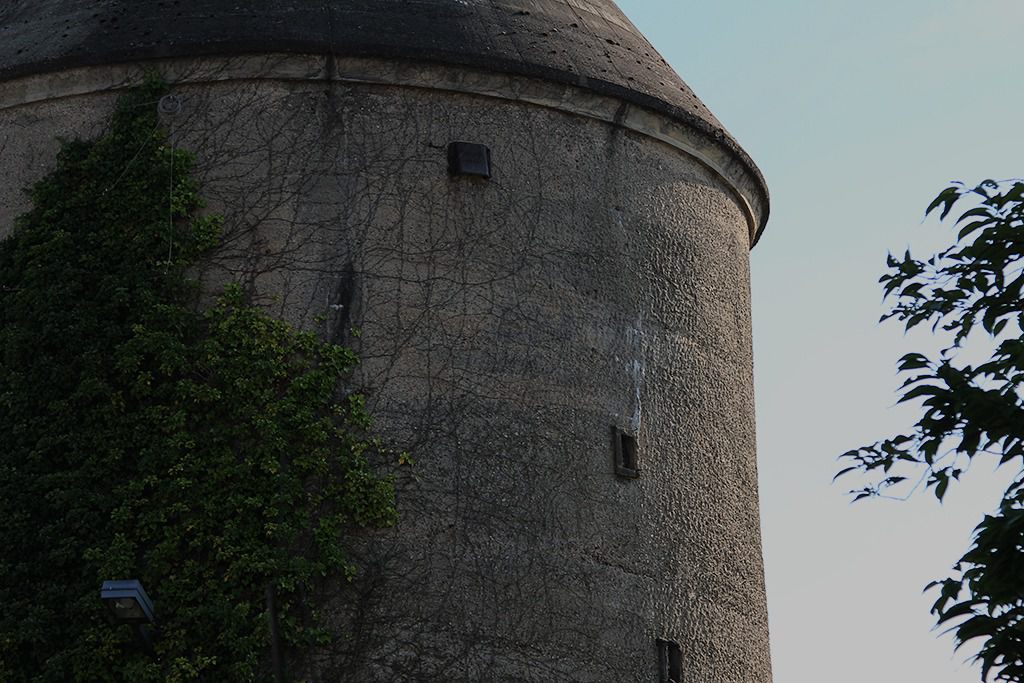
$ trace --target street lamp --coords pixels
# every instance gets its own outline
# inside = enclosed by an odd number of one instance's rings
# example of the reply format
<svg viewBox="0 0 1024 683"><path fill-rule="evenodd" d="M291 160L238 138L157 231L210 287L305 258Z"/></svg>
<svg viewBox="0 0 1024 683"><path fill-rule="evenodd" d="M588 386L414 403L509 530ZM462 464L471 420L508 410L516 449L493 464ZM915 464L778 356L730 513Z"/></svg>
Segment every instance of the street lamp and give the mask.
<svg viewBox="0 0 1024 683"><path fill-rule="evenodd" d="M100 593L100 599L106 604L116 622L132 625L137 636L149 652L153 652L152 638L145 625L155 624L155 615L152 602L138 580L119 580L117 581L103 581Z"/></svg>
<svg viewBox="0 0 1024 683"><path fill-rule="evenodd" d="M110 610L115 620L120 623L139 624L155 623L155 619L152 602L138 580L125 580L121 581L104 581L101 588L100 597Z"/></svg>

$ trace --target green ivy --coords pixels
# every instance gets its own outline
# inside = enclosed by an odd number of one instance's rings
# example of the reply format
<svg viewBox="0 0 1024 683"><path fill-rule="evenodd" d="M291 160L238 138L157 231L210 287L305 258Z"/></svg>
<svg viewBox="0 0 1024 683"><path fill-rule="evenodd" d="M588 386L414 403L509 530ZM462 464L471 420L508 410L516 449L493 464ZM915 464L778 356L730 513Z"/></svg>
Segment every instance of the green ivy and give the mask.
<svg viewBox="0 0 1024 683"><path fill-rule="evenodd" d="M328 645L333 634L301 617L300 600L325 582L342 582L354 572L343 550L344 536L356 527L391 525L396 521L392 483L374 474L368 460L385 452L372 437L362 395L342 391L357 359L351 350L324 342L247 304L241 287L233 285L203 311L193 274L219 242L222 217L198 214L200 202L191 153L171 147L159 124L156 105L165 87L153 78L120 99L107 132L96 141L64 141L53 171L28 191L33 206L0 244L0 625L0 681L257 680L270 677L267 587L276 589L278 619L287 650ZM129 627L112 625L97 597L103 579L139 578L153 597L160 625L155 658L139 650Z"/></svg>

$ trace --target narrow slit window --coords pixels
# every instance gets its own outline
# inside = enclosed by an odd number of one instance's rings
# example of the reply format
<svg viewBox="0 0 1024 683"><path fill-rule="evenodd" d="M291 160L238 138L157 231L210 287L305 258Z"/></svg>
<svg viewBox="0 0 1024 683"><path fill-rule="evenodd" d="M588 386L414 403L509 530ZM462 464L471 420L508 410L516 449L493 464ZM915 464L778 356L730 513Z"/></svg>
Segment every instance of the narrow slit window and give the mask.
<svg viewBox="0 0 1024 683"><path fill-rule="evenodd" d="M613 436L615 460L615 471L618 476L626 478L637 478L639 474L638 450L636 437L622 429L617 427L613 427Z"/></svg>
<svg viewBox="0 0 1024 683"><path fill-rule="evenodd" d="M681 683L682 679L682 658L680 645L676 642L662 639L658 639L657 642L660 676L660 683Z"/></svg>

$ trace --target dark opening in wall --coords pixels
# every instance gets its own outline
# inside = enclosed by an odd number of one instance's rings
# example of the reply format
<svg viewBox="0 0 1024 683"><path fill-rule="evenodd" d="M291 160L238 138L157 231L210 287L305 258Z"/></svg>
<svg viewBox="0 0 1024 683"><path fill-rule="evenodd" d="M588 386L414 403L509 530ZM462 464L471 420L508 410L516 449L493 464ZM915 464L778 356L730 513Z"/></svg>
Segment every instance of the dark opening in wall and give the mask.
<svg viewBox="0 0 1024 683"><path fill-rule="evenodd" d="M473 176L485 178L491 178L491 154L489 148L484 145L466 142L451 142L448 147L448 155L449 173L453 176Z"/></svg>
<svg viewBox="0 0 1024 683"><path fill-rule="evenodd" d="M636 437L614 425L612 429L615 461L615 471L618 476L629 478L637 478L639 475L638 450Z"/></svg>
<svg viewBox="0 0 1024 683"><path fill-rule="evenodd" d="M681 649L678 643L662 639L657 639L657 644L659 663L660 679L660 683L681 683L682 679L682 660Z"/></svg>

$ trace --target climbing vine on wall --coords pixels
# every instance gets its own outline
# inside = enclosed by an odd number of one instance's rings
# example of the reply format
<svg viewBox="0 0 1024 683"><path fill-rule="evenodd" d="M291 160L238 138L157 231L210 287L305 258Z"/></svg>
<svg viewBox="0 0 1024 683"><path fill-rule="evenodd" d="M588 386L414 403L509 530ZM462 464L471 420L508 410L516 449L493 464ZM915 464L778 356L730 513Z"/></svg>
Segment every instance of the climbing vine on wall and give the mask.
<svg viewBox="0 0 1024 683"><path fill-rule="evenodd" d="M307 596L323 582L342 581L354 571L344 552L344 535L357 527L390 525L396 520L392 483L375 474L370 462L385 452L372 436L362 395L344 390L356 358L350 350L324 342L248 305L242 288L231 284L212 304L199 306L199 288L191 277L220 239L221 217L200 214L199 188L189 174L195 159L187 151L173 149L159 125L156 105L164 87L154 78L120 99L107 132L97 140L63 142L54 170L29 190L32 206L0 245L0 672L3 681L252 680L270 677L267 588L275 588L277 621L287 649L327 646L335 635L324 628ZM97 597L103 579L140 578L154 600L161 629L154 658L136 648L130 628L112 625Z"/></svg>

